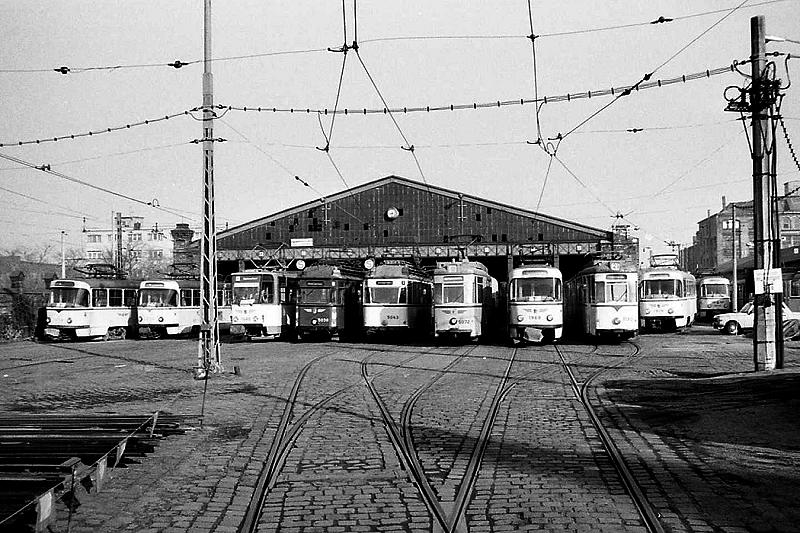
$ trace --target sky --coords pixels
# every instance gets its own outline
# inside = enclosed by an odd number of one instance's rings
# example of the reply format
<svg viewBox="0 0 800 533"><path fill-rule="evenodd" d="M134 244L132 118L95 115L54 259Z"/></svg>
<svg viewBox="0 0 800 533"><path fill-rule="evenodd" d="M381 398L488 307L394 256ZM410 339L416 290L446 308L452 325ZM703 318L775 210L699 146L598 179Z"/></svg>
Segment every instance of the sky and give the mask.
<svg viewBox="0 0 800 533"><path fill-rule="evenodd" d="M636 91L625 97L552 98L634 85L650 72L653 80L668 80L741 62L750 56L750 17L764 14L767 34L791 40L767 43L767 52L800 53L800 0L630 1L609 2L414 0L402 1L230 0L212 2L211 29L215 104L230 106L215 121L214 171L217 224L233 226L392 174L604 229L621 219L630 224L643 246L666 252L668 241L690 245L700 220L722 208L722 196L733 202L752 199L752 162L740 114L725 111L725 87L747 85L748 79L734 72ZM5 40L0 60L0 156L0 181L0 249L58 247L64 231L65 247L79 247L82 228L110 228L113 212L146 217L147 224L170 228L180 221L199 225L202 202L202 161L200 112L185 113L202 104L203 0L0 1L0 32ZM800 100L796 84L786 89L781 112L790 138L800 152ZM798 167L779 128L777 142L778 184L800 179ZM394 109L506 102L510 105L426 112L353 114L352 110L382 109L385 103ZM777 78L789 83L783 56L774 56ZM789 74L800 84L800 60L788 61ZM304 110L335 109L338 92L338 114L331 130L331 116ZM348 44L358 42L358 51L340 52L346 26ZM549 98L538 107L516 101ZM48 165L58 176L25 165ZM295 113L273 113L271 108L303 110ZM660 17L673 18L671 22L649 24Z"/></svg>

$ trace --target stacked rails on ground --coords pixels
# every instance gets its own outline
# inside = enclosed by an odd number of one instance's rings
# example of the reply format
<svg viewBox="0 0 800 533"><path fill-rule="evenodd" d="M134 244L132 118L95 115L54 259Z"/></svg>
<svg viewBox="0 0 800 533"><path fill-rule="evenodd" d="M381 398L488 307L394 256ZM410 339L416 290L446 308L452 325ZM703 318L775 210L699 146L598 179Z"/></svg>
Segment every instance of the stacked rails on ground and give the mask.
<svg viewBox="0 0 800 533"><path fill-rule="evenodd" d="M40 530L53 520L55 503L63 499L71 509L77 504L76 490L98 490L102 485L107 469L125 466L126 461L152 452L159 439L184 432L185 417L158 413L145 416L66 416L60 415L0 416L0 530Z"/></svg>

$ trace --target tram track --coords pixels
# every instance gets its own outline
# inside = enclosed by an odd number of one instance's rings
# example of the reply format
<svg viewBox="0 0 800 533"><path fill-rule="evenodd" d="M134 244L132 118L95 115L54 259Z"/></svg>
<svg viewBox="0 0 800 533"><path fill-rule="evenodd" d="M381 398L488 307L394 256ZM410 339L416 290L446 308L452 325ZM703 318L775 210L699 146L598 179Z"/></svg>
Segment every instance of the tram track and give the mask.
<svg viewBox="0 0 800 533"><path fill-rule="evenodd" d="M624 457L617 447L607 429L603 425L596 411L589 398L589 388L593 381L606 372L620 366L627 361L638 356L641 350L638 344L631 341L624 341L633 347L632 353L613 364L604 366L589 374L582 382L578 381L572 368L557 344L553 345L562 366L568 376L573 393L588 415L597 434L622 483L633 502L647 530L652 533L662 533L666 531L660 521L658 513L648 499L644 491L625 461Z"/></svg>
<svg viewBox="0 0 800 533"><path fill-rule="evenodd" d="M257 531L264 504L269 493L274 487L290 453L307 422L329 404L361 383L360 378L328 394L322 399L308 406L305 412L293 419L298 402L297 398L306 376L313 366L320 361L340 351L338 348L308 361L298 372L285 403L284 409L251 499L243 520L239 527L240 532L253 532ZM398 363L404 365L422 356L422 353L416 353ZM386 350L373 350L361 363L368 361ZM380 374L391 371L393 367L386 367Z"/></svg>
<svg viewBox="0 0 800 533"><path fill-rule="evenodd" d="M518 352L515 347L505 370L496 387L462 477L454 501L444 502L439 499L424 471L413 441L411 417L419 398L432 387L454 367L470 355L477 347L471 347L466 353L460 355L412 393L401 408L399 425L393 417L385 402L373 383L374 377L369 376L366 360L362 365L362 375L379 409L394 449L416 487L434 522L432 531L448 533L465 532L464 514L479 474L481 465L485 456L491 432L495 424L501 403L516 384L517 379L523 379L532 372L528 372L519 378L510 378L510 373Z"/></svg>

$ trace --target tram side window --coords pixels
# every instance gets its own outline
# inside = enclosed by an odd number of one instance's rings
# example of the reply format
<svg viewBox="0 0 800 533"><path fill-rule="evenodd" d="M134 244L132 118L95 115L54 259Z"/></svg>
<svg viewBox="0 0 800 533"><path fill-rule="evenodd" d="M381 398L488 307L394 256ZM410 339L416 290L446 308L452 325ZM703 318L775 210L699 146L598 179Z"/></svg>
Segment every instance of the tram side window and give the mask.
<svg viewBox="0 0 800 533"><path fill-rule="evenodd" d="M477 278L477 282L473 285L476 289L474 301L476 303L482 303L484 300L485 282L484 278Z"/></svg>
<svg viewBox="0 0 800 533"><path fill-rule="evenodd" d="M182 307L195 306L200 306L200 289L181 289L180 294L180 304Z"/></svg>
<svg viewBox="0 0 800 533"><path fill-rule="evenodd" d="M109 289L109 306L114 307L123 307L123 289Z"/></svg>
<svg viewBox="0 0 800 533"><path fill-rule="evenodd" d="M274 279L267 277L262 279L261 286L261 303L272 304L276 303L275 298L275 294ZM285 287L282 288L285 290Z"/></svg>
<svg viewBox="0 0 800 533"><path fill-rule="evenodd" d="M398 303L403 303L403 304L407 303L407 288L405 287L401 287L399 292L399 296Z"/></svg>
<svg viewBox="0 0 800 533"><path fill-rule="evenodd" d="M136 290L132 289L124 289L124 307L135 307L137 299L137 294Z"/></svg>
<svg viewBox="0 0 800 533"><path fill-rule="evenodd" d="M108 304L108 300L107 293L106 289L93 289L92 292L93 307L106 307Z"/></svg>
<svg viewBox="0 0 800 533"><path fill-rule="evenodd" d="M796 279L791 280L790 289L790 296L793 297L800 297L800 278Z"/></svg>

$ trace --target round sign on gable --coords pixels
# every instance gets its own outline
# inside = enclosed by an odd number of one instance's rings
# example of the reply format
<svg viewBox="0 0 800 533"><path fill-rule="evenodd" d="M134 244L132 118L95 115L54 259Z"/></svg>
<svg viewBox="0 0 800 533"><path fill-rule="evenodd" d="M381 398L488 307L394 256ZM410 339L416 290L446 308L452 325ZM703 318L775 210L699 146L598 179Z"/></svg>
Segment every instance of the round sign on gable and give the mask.
<svg viewBox="0 0 800 533"><path fill-rule="evenodd" d="M395 207L391 207L386 211L385 215L387 219L392 220L396 219L400 215L399 210Z"/></svg>

